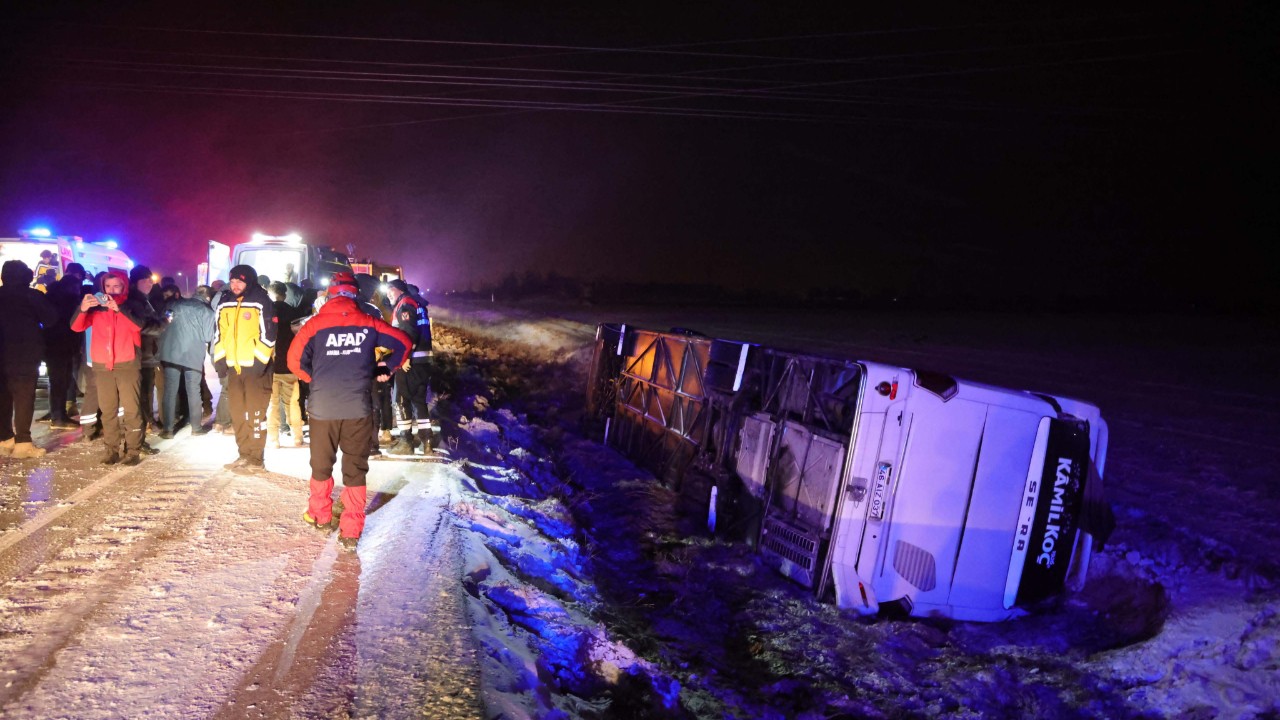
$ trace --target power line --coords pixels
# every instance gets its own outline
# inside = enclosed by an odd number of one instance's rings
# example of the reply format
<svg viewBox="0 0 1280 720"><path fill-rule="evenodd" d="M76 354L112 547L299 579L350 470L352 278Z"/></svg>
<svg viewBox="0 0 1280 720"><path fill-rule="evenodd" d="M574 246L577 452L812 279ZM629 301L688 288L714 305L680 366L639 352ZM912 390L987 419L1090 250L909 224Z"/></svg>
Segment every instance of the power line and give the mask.
<svg viewBox="0 0 1280 720"><path fill-rule="evenodd" d="M437 79L516 83L562 83L566 85L595 86L613 88L641 88L683 90L706 90L702 87L650 85L584 80L557 80L483 76L374 72L347 70L277 68L207 64L189 64L77 58L63 56L56 59L66 62L109 65L128 65L152 67L255 71L279 73L288 72L311 73L317 76L328 75L336 77L342 75L379 81L402 79L406 82ZM1017 50L1067 47L1108 42L1157 39L1170 37L1166 35L1136 35L1047 43L1043 43L866 56L830 62L862 63L869 60L1010 51ZM607 71L564 71L577 74L586 73L624 80L633 78L698 79L720 82L783 84L795 81L743 78L699 78L699 74L767 68L786 68L792 65L769 65L737 68L702 69L680 73L611 73ZM270 58L274 60L366 64L366 61L328 60L301 58ZM429 64L410 64L420 67L436 67L472 69L471 65ZM512 68L491 67L478 69L501 70L507 72L561 72ZM210 54L168 53L161 51L141 51L149 53L210 56ZM771 92L770 88L753 88L748 92L759 93ZM231 57L249 60L255 56L229 56L211 55L215 57Z"/></svg>
<svg viewBox="0 0 1280 720"><path fill-rule="evenodd" d="M256 68L244 66L195 65L160 63L67 59L69 63L86 64L133 72L147 72L279 80L362 82L393 84L418 84L465 87L480 89L501 89L602 92L648 94L654 91L682 91L663 96L669 98L709 97L717 94L704 92L717 89L703 86L674 86L574 81L551 82L516 78L472 78L464 76L412 75L355 73L356 77L343 76L347 71L317 71ZM845 105L892 105L897 104L1011 111L1034 111L1038 109L1006 105L946 102L923 98L890 99L876 96L850 97L794 92L777 89L749 89L722 96L726 99L762 100ZM1069 109L1049 108L1044 110L1063 112Z"/></svg>
<svg viewBox="0 0 1280 720"><path fill-rule="evenodd" d="M398 44L429 45L464 47L516 48L594 53L643 54L704 57L719 57L741 59L788 60L793 58L779 56L730 53L714 53L655 49L579 46L547 44L517 43L505 43L486 41L472 41L336 35L195 29L146 26L90 25L102 29L208 35L316 40L335 40L359 42L378 42Z"/></svg>

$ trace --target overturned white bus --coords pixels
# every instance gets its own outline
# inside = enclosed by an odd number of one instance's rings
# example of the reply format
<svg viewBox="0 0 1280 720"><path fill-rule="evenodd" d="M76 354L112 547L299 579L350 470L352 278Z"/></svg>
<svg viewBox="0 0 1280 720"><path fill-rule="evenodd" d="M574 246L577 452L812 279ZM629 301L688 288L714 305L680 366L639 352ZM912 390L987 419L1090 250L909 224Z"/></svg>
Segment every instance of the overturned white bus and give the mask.
<svg viewBox="0 0 1280 720"><path fill-rule="evenodd" d="M590 409L603 421L605 440L665 481L680 486L694 476L711 479L698 486L712 522L731 523L787 576L845 607L868 615L881 611L982 621L1002 620L1021 614L1024 607L1083 585L1093 545L1109 533L1112 520L1101 490L1108 429L1096 406L1076 400L973 383L941 374L864 361L840 360L675 332L663 333L607 323L598 327L589 399Z"/></svg>

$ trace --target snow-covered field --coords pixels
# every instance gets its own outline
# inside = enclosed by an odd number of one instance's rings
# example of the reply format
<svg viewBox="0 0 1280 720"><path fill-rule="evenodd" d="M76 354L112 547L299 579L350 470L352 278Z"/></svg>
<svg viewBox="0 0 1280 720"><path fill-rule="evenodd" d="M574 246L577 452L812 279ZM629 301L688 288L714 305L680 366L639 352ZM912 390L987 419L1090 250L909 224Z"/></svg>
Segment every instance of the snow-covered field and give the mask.
<svg viewBox="0 0 1280 720"><path fill-rule="evenodd" d="M901 717L1258 717L1280 713L1280 637L1276 470L1280 456L1276 336L1225 319L873 315L636 308L525 308L450 304L434 308L440 351L438 414L447 439L436 459L376 461L370 474L373 508L357 555L299 521L305 500L306 450L269 450L267 475L245 479L220 470L234 453L230 437L180 435L138 468L105 472L95 462L101 450L40 429L37 442L53 449L43 460L0 462L0 717ZM1016 621L997 625L854 618L813 600L741 546L715 541L682 512L684 500L579 431L587 349L599 320L620 320L661 329L679 325L726 337L943 370L972 379L1078 396L1098 402L1113 427L1106 479L1120 522L1111 544L1095 558L1086 592Z"/></svg>

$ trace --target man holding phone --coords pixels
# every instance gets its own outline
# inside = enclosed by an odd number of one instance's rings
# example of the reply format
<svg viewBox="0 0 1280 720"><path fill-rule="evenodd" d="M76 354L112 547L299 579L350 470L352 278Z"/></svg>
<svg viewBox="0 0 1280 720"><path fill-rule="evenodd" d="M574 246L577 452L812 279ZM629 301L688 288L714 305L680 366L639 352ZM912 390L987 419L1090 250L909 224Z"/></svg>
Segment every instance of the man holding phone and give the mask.
<svg viewBox="0 0 1280 720"><path fill-rule="evenodd" d="M71 328L77 332L91 330L89 348L107 450L101 463L135 465L141 461L139 454L143 438L143 419L141 407L141 362L139 350L144 319L134 316L127 307L128 279L121 273L112 272L103 279L103 292L85 295L71 318ZM119 408L123 408L123 430L121 424ZM120 450L123 438L123 456Z"/></svg>

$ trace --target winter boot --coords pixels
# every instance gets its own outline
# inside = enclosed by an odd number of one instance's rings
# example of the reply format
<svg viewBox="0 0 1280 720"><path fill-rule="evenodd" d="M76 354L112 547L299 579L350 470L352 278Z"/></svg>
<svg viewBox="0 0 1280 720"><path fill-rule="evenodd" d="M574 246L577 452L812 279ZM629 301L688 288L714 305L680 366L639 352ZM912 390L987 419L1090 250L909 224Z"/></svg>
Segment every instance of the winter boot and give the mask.
<svg viewBox="0 0 1280 720"><path fill-rule="evenodd" d="M303 517L304 521L313 527L327 530L332 527L333 509L332 490L334 486L334 480L330 478L325 480L310 479L310 494L308 504L308 508Z"/></svg>
<svg viewBox="0 0 1280 720"><path fill-rule="evenodd" d="M84 442L92 442L101 438L103 434L101 427L94 421L81 423L82 435L81 440Z"/></svg>
<svg viewBox="0 0 1280 720"><path fill-rule="evenodd" d="M339 527L341 538L345 541L358 540L362 534L365 521L365 507L367 499L367 491L365 486L345 487L340 495L344 510L339 521ZM343 542L349 547L354 545Z"/></svg>
<svg viewBox="0 0 1280 720"><path fill-rule="evenodd" d="M45 449L34 445L30 442L16 443L12 449L11 456L16 459L31 459L43 457L46 453Z"/></svg>
<svg viewBox="0 0 1280 720"><path fill-rule="evenodd" d="M269 433L267 441L267 447L274 449L280 449L281 447L280 437L278 433L274 434Z"/></svg>
<svg viewBox="0 0 1280 720"><path fill-rule="evenodd" d="M142 461L141 456L136 452L132 452L125 455L121 462L122 465L131 466L139 465Z"/></svg>
<svg viewBox="0 0 1280 720"><path fill-rule="evenodd" d="M110 448L103 457L100 462L104 465L113 465L119 463L121 458L119 453L115 448Z"/></svg>
<svg viewBox="0 0 1280 720"><path fill-rule="evenodd" d="M434 435L429 425L419 429L418 434L419 442L425 455L430 455L435 448Z"/></svg>
<svg viewBox="0 0 1280 720"><path fill-rule="evenodd" d="M393 455L413 455L413 451L414 447L412 437L408 431L404 431L387 450L387 453Z"/></svg>
<svg viewBox="0 0 1280 720"><path fill-rule="evenodd" d="M244 462L240 467L232 468L232 472L239 475L255 475L266 470L263 458L259 456L244 457Z"/></svg>
<svg viewBox="0 0 1280 720"><path fill-rule="evenodd" d="M9 456L13 453L16 443L15 438L10 438L10 439L0 442L0 456Z"/></svg>
<svg viewBox="0 0 1280 720"><path fill-rule="evenodd" d="M389 430L381 430L378 437L378 441L382 444L390 445L393 441L392 435Z"/></svg>

